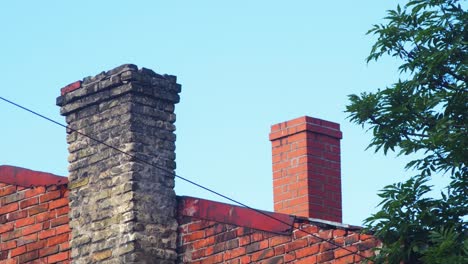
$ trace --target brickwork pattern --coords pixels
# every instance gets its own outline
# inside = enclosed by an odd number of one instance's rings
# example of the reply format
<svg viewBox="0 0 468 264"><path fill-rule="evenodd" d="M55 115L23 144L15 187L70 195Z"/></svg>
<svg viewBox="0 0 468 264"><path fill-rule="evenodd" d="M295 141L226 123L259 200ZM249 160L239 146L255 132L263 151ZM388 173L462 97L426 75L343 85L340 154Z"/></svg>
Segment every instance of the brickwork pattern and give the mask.
<svg viewBox="0 0 468 264"><path fill-rule="evenodd" d="M372 248L379 244L372 236L360 234L354 231L329 227L322 227L308 223L295 223L296 228L291 235L279 235L267 232L205 220L199 220L188 217L180 217L179 221L178 250L179 258L178 263L206 264L220 263L235 264L255 263L270 264L292 263L303 264L323 263L328 264L338 264L361 263L363 258L346 250L358 253L369 258L373 253ZM328 241L332 241L346 249L341 248L298 230L300 228Z"/></svg>
<svg viewBox="0 0 468 264"><path fill-rule="evenodd" d="M70 133L66 138L69 145L69 178L72 238L72 257L74 263L174 263L177 256L175 251L177 222L175 218L176 198L174 191L174 177L172 173L175 168L175 121L174 106L179 100L180 87L174 76L157 74L145 68L139 69L134 65L123 65L114 69L72 84L62 89L62 96L56 99L61 111L70 127L133 155L133 158L107 147L75 132ZM155 164L165 169L165 171L151 166L140 160Z"/></svg>
<svg viewBox="0 0 468 264"><path fill-rule="evenodd" d="M270 140L272 144L273 181L274 195L274 212L303 216L342 223L340 149L340 140L342 136L338 124L306 116L271 126Z"/></svg>
<svg viewBox="0 0 468 264"><path fill-rule="evenodd" d="M69 192L65 185L53 185L49 186L25 187L3 183L0 182L0 264L35 263L70 263L70 233L68 211L69 213L68 198Z"/></svg>

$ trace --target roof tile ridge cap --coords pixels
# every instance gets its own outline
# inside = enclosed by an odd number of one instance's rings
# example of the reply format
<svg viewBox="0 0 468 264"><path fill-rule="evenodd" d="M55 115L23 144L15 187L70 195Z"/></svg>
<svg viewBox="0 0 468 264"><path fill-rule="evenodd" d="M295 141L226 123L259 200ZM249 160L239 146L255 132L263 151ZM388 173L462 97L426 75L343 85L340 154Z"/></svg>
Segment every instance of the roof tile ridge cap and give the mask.
<svg viewBox="0 0 468 264"><path fill-rule="evenodd" d="M9 165L0 165L0 174L1 176L0 181L7 184L16 185L24 187L28 187L47 186L55 185L59 186L64 185L68 185L68 178L51 173L39 171L32 170L20 167Z"/></svg>
<svg viewBox="0 0 468 264"><path fill-rule="evenodd" d="M185 196L177 196L178 203L177 210L182 216L188 216L206 220L219 222L227 224L231 224L279 234L290 234L294 230L293 225L297 216L293 215L276 212L268 211L226 203L184 195ZM204 215L200 213L199 204L205 204L205 207L208 202L212 207L215 205L225 207L230 207L239 210L249 210L255 217L247 219L250 221L242 221L244 215L237 215L233 221L230 216L223 215L222 220L216 217L210 218L209 215ZM264 218L261 227L259 223L253 225L254 220L259 219L258 217ZM212 208L209 213L210 215L217 210ZM271 226L272 220L275 224L275 227ZM289 228L283 230L283 228L287 227ZM185 204L185 202L189 202L189 204ZM230 212L232 212L231 208Z"/></svg>

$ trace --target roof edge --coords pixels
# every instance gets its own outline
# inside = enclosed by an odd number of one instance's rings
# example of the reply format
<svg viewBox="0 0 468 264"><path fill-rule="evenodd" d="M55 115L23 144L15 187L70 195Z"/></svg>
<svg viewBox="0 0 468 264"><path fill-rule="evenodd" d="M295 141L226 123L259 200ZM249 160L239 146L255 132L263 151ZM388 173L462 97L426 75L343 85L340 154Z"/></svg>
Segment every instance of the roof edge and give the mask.
<svg viewBox="0 0 468 264"><path fill-rule="evenodd" d="M50 173L38 171L31 170L19 167L7 165L0 165L0 182L12 185L16 185L24 187L34 187L38 186L59 185L64 185L69 183L67 177L60 176Z"/></svg>
<svg viewBox="0 0 468 264"><path fill-rule="evenodd" d="M293 226L296 216L279 213L265 211L249 208L234 205L186 196L178 196L178 213L181 215L212 221L240 226L278 234L289 235L293 230Z"/></svg>
<svg viewBox="0 0 468 264"><path fill-rule="evenodd" d="M184 216L192 217L200 219L251 228L263 231L285 235L292 234L294 224L299 223L304 223L311 224L326 228L337 229L342 229L352 231L361 231L363 227L331 221L319 219L266 211L229 204L187 196L177 196L178 206L178 214Z"/></svg>

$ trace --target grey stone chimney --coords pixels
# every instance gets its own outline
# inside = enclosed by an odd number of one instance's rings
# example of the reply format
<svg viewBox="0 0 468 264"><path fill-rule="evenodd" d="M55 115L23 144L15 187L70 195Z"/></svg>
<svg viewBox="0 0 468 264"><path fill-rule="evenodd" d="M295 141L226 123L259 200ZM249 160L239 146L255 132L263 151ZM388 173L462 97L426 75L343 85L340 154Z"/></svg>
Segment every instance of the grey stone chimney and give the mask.
<svg viewBox="0 0 468 264"><path fill-rule="evenodd" d="M174 190L175 150L175 123L174 105L179 102L180 85L176 83L176 76L160 75L151 70L128 64L76 82L61 89L61 96L57 98L57 104L69 127L91 137L131 154L133 158L70 130L67 139L69 146L70 227L72 228L72 258L74 263L175 263L177 255L176 250L177 222L175 217L176 199ZM156 164L160 169L149 164Z"/></svg>

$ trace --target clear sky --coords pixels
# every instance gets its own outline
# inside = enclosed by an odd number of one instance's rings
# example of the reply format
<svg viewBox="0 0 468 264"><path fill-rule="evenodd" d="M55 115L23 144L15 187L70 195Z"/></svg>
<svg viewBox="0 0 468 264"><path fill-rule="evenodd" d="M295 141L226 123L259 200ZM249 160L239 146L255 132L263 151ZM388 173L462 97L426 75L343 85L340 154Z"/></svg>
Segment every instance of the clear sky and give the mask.
<svg viewBox="0 0 468 264"><path fill-rule="evenodd" d="M348 94L376 90L390 84L398 78L397 69L398 61L387 59L367 65L365 61L374 39L364 34L373 24L381 23L387 9L394 7L395 2L382 0L344 1L204 1L45 1L5 1L0 7L0 95L64 123L55 102L60 88L79 79L128 63L178 76L178 82L182 85L181 102L176 106L177 120L177 174L190 179L256 208L272 211L271 145L267 137L272 124L307 115L340 123L344 136L342 143L342 176L344 223L358 224L374 210L379 201L376 193L381 187L415 173L403 170L406 159L364 151L372 135L347 120L344 112ZM14 165L67 176L67 148L64 129L0 101L0 164ZM223 200L184 182L176 181L176 194Z"/></svg>

